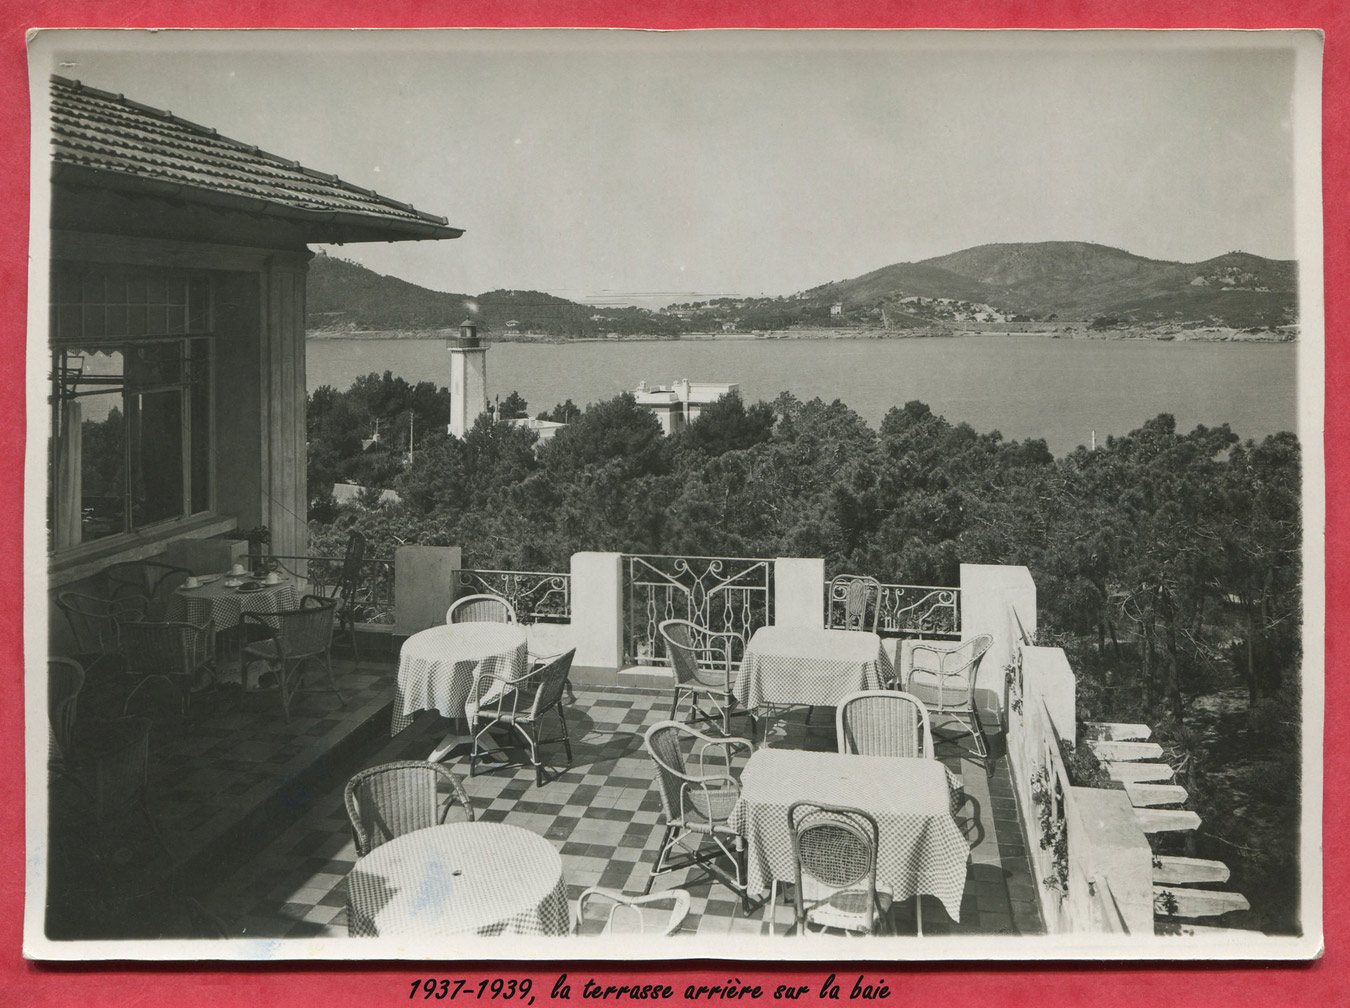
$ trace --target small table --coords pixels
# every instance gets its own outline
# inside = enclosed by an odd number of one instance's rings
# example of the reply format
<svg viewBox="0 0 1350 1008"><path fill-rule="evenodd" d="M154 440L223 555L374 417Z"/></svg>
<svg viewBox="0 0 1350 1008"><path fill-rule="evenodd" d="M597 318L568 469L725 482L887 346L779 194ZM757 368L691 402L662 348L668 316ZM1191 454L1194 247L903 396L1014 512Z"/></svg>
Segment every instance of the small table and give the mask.
<svg viewBox="0 0 1350 1008"><path fill-rule="evenodd" d="M567 935L570 931L570 916L560 854L543 836L503 823L463 822L425 828L391 839L357 861L347 877L349 935L359 937L387 936L498 935Z"/></svg>
<svg viewBox="0 0 1350 1008"><path fill-rule="evenodd" d="M221 575L197 588L178 587L170 607L170 620L201 624L209 621L213 623L217 635L235 630L241 622L245 612L265 613L298 608L298 595L293 582L284 576L277 584L268 585L246 576ZM240 585L261 584L258 590L243 592L236 590ZM219 675L221 662L218 655L217 670Z"/></svg>
<svg viewBox="0 0 1350 1008"><path fill-rule="evenodd" d="M844 697L860 690L882 688L892 676L892 666L877 634L870 632L767 626L757 630L748 642L743 660L734 681L734 694L740 705L751 710L773 705L837 706Z"/></svg>
<svg viewBox="0 0 1350 1008"><path fill-rule="evenodd" d="M401 647L390 734L394 735L411 724L413 715L420 710L434 709L452 720L464 717L477 675L488 673L508 679L516 678L527 670L527 633L521 625L490 622L467 622L433 627L410 636ZM434 761L442 760L458 740L458 736L450 732L427 759Z"/></svg>
<svg viewBox="0 0 1350 1008"><path fill-rule="evenodd" d="M878 820L877 884L889 888L897 902L921 893L937 896L953 921L959 921L969 846L952 816L952 794L946 769L937 759L884 757L763 748L748 759L740 779L741 795L728 820L746 839L748 855L748 886L752 895L766 891L774 881L794 881L795 869L787 808L801 800L862 809Z"/></svg>

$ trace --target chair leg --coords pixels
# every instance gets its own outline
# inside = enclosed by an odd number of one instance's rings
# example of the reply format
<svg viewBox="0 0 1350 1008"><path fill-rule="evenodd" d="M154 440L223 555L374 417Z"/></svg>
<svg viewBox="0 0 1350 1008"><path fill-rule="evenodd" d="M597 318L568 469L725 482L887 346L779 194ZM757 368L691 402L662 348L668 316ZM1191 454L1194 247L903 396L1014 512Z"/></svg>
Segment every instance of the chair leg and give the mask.
<svg viewBox="0 0 1350 1008"><path fill-rule="evenodd" d="M562 739L564 746L569 768L573 759L573 755L570 745L570 731L566 722L562 706L560 703L556 708L562 728L563 734Z"/></svg>
<svg viewBox="0 0 1350 1008"><path fill-rule="evenodd" d="M349 638L353 653L354 670L359 668L360 662L360 658L354 619L349 622L348 630Z"/></svg>
<svg viewBox="0 0 1350 1008"><path fill-rule="evenodd" d="M337 696L341 706L345 708L346 704L345 699L342 694L337 685L333 668L331 662L331 650L324 653L322 660L327 673L331 689Z"/></svg>
<svg viewBox="0 0 1350 1008"><path fill-rule="evenodd" d="M644 891L644 895L650 893L656 877L662 872L668 847L671 841L672 834L676 827L668 824L665 828L657 856L650 873Z"/></svg>
<svg viewBox="0 0 1350 1008"><path fill-rule="evenodd" d="M674 697L671 710L671 720L678 720L678 714L682 691L680 687L677 686L674 691Z"/></svg>

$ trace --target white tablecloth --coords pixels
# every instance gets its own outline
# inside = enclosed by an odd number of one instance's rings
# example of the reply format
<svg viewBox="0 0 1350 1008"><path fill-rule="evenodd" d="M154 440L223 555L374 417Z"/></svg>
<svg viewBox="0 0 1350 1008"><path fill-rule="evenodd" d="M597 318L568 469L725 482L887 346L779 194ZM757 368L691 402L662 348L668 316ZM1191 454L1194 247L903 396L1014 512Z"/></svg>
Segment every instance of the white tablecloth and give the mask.
<svg viewBox="0 0 1350 1008"><path fill-rule="evenodd" d="M881 688L892 676L892 666L877 634L868 632L769 626L756 631L747 645L744 658L734 681L734 692L737 700L744 708L753 709L775 704L835 706L845 697L860 690Z"/></svg>
<svg viewBox="0 0 1350 1008"><path fill-rule="evenodd" d="M428 936L464 934L563 935L570 933L570 915L559 852L545 838L522 828L501 823L461 822L422 829L394 838L355 863L347 878L349 935L360 937L395 935Z"/></svg>
<svg viewBox="0 0 1350 1008"><path fill-rule="evenodd" d="M748 878L751 894L766 891L773 880L791 882L796 877L787 809L796 801L806 800L861 809L876 818L879 830L877 881L901 901L922 892L939 898L953 921L958 921L965 882L968 845L951 814L952 794L946 769L939 761L921 758L877 757L792 750L767 749L756 752L748 761L740 778L741 796L731 814L729 823L746 838L748 849Z"/></svg>
<svg viewBox="0 0 1350 1008"><path fill-rule="evenodd" d="M394 706L391 721L391 736L411 724L413 715L422 710L433 709L450 718L464 717L476 673L488 673L514 679L527 669L527 636L524 627L515 624L469 622L432 627L409 637L401 647Z"/></svg>

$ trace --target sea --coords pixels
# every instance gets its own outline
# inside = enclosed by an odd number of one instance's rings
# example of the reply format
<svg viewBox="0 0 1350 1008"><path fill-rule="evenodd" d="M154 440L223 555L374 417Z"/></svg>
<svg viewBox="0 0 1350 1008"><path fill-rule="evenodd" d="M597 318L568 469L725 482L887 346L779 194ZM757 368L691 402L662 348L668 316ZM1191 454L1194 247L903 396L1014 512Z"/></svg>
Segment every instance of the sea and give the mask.
<svg viewBox="0 0 1350 1008"><path fill-rule="evenodd" d="M487 360L489 394L504 398L513 390L525 397L532 416L569 398L580 407L636 388L640 381L663 386L678 380L739 383L745 401L772 400L785 390L802 399L842 400L875 428L890 409L918 399L952 423L967 423L979 432L999 431L1007 440L1044 439L1054 455L1134 430L1159 413L1173 413L1181 430L1227 423L1243 440L1298 429L1297 344L1064 338L1035 334L1001 334L907 339L725 339L490 344ZM343 391L360 375L388 370L410 382L427 381L449 385L449 355L443 339L325 338L307 340L309 390L328 384ZM1304 441L1321 434L1298 432Z"/></svg>

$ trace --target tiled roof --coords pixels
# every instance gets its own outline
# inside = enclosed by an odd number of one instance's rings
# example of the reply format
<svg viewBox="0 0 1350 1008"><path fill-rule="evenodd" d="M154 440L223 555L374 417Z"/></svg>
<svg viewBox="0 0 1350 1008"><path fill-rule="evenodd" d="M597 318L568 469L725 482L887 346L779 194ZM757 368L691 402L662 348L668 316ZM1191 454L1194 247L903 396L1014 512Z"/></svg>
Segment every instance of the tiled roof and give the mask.
<svg viewBox="0 0 1350 1008"><path fill-rule="evenodd" d="M52 108L54 177L96 175L98 185L173 198L329 225L347 225L388 238L457 238L463 230L447 226L447 220L241 142L168 113L64 78L52 76Z"/></svg>

